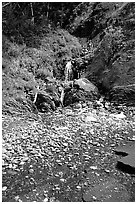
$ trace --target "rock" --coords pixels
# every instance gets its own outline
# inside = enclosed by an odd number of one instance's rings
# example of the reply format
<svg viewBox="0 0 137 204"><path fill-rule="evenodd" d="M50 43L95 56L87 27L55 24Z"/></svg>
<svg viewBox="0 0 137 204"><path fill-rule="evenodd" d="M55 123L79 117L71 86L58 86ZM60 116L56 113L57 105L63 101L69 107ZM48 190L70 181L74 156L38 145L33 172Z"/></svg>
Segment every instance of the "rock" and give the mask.
<svg viewBox="0 0 137 204"><path fill-rule="evenodd" d="M119 113L121 114L111 114L109 115L118 119L123 119L127 117L122 113L124 112Z"/></svg>
<svg viewBox="0 0 137 204"><path fill-rule="evenodd" d="M130 106L134 106L135 104L135 84L131 84L129 85L125 85L115 86L110 90L108 94L109 96L109 100L115 104L122 104Z"/></svg>
<svg viewBox="0 0 137 204"><path fill-rule="evenodd" d="M6 191L7 190L7 186L3 186L2 189L2 191Z"/></svg>
<svg viewBox="0 0 137 204"><path fill-rule="evenodd" d="M90 166L89 168L93 170L97 170L98 169L97 166Z"/></svg>
<svg viewBox="0 0 137 204"><path fill-rule="evenodd" d="M85 118L85 122L97 122L97 119L91 115L90 115Z"/></svg>
<svg viewBox="0 0 137 204"><path fill-rule="evenodd" d="M64 100L64 106L68 106L68 105L76 103L80 101L84 101L85 99L85 97L82 91L78 91L77 89L72 89L74 90L71 90L65 93Z"/></svg>
<svg viewBox="0 0 137 204"><path fill-rule="evenodd" d="M135 141L130 141L132 142L128 142L125 146L119 147L115 150L116 154L124 156L123 158L119 159L117 164L117 168L125 172L132 173L130 174L135 173Z"/></svg>
<svg viewBox="0 0 137 204"><path fill-rule="evenodd" d="M98 183L93 186L93 185L89 187L89 188L83 195L83 200L87 202L92 202L96 200L96 201L105 202L125 202L129 201L130 197L127 190L123 185L119 183L113 178L109 178L108 180L104 181L100 180L99 183Z"/></svg>
<svg viewBox="0 0 137 204"><path fill-rule="evenodd" d="M60 179L61 182L65 182L65 179L63 178Z"/></svg>
<svg viewBox="0 0 137 204"><path fill-rule="evenodd" d="M34 169L29 169L29 173L33 174L34 173Z"/></svg>
<svg viewBox="0 0 137 204"><path fill-rule="evenodd" d="M76 89L76 87L74 88L69 91L65 93L64 100L64 106L67 106L71 104L78 103L81 101L82 102L88 101L92 101L92 102L96 100L98 96L93 92L88 92L81 89Z"/></svg>
<svg viewBox="0 0 137 204"><path fill-rule="evenodd" d="M116 148L115 151L117 154L123 154L123 153L127 155L135 154L135 141L131 141L126 144L127 145L121 146Z"/></svg>
<svg viewBox="0 0 137 204"><path fill-rule="evenodd" d="M89 92L93 92L97 94L98 92L98 88L87 79L85 78L81 78L79 79L74 81L74 87L77 86L81 89L83 89L85 91Z"/></svg>
<svg viewBox="0 0 137 204"><path fill-rule="evenodd" d="M49 198L47 197L42 201L44 202L48 202Z"/></svg>
<svg viewBox="0 0 137 204"><path fill-rule="evenodd" d="M40 91L37 96L37 98L36 103L35 103L38 109L38 110L43 112L43 109L45 111L49 111L51 108L51 110L55 110L55 104L52 97L49 95L51 94L49 94L44 91Z"/></svg>
<svg viewBox="0 0 137 204"><path fill-rule="evenodd" d="M29 160L29 157L26 156L22 158L22 162L25 162Z"/></svg>
<svg viewBox="0 0 137 204"><path fill-rule="evenodd" d="M119 169L127 173L131 174L135 174L135 154L131 155L130 155L118 160L117 167Z"/></svg>
<svg viewBox="0 0 137 204"><path fill-rule="evenodd" d="M56 107L59 107L61 102L60 101L60 95L58 91L58 88L53 84L51 85L47 85L46 87L46 91L45 89L46 93L48 93L50 97L54 103Z"/></svg>

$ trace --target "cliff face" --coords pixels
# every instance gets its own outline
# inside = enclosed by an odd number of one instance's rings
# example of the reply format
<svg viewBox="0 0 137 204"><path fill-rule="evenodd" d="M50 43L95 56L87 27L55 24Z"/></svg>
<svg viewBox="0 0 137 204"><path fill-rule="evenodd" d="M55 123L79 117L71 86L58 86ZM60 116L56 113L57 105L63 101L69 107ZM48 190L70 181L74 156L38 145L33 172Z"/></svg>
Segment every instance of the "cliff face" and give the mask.
<svg viewBox="0 0 137 204"><path fill-rule="evenodd" d="M99 87L101 91L109 91L117 87L126 87L126 89L132 85L134 91L135 77L135 3L119 2L112 3L108 2L104 2L100 3L96 2L97 3L85 3L81 4L81 11L84 11L80 14L80 18L76 17L70 27L71 32L78 37L82 38L86 37L92 44L92 49L94 53L90 63L87 67L86 76L89 80L93 82ZM77 9L76 14L80 9L80 5Z"/></svg>

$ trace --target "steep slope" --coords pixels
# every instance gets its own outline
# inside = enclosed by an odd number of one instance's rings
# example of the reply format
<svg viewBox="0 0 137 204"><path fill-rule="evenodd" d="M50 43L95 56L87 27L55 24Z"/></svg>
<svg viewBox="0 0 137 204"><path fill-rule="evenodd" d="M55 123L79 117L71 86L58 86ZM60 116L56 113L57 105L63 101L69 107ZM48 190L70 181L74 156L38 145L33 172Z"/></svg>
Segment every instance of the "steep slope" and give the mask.
<svg viewBox="0 0 137 204"><path fill-rule="evenodd" d="M70 26L70 32L81 38L86 38L90 40L90 44L92 44L91 49L94 53L90 63L87 68L86 73L86 77L96 84L100 89L101 91L105 92L111 90L111 94L112 98L117 98L116 94L113 95L114 88L117 93L122 89L122 93L129 90L129 96L134 95L135 85L134 87L135 81L135 4L131 2L132 3L116 2L118 3L102 2L90 3L81 3L74 11L77 15L80 10L81 12L79 17L77 16L73 21Z"/></svg>
<svg viewBox="0 0 137 204"><path fill-rule="evenodd" d="M67 58L74 57L78 55L81 49L81 45L76 37L74 37L65 30L59 29L52 29L44 35L37 36L37 48L34 44L34 38L31 43L30 35L26 41L30 42L31 46L25 44L21 45L11 42L7 37L3 35L3 64L2 62L3 84L2 86L3 90L2 100L3 104L3 111L4 113L16 111L34 111L34 107L32 103L38 86L42 87L46 81L46 77L54 77L57 79L61 79L64 75L65 61Z"/></svg>

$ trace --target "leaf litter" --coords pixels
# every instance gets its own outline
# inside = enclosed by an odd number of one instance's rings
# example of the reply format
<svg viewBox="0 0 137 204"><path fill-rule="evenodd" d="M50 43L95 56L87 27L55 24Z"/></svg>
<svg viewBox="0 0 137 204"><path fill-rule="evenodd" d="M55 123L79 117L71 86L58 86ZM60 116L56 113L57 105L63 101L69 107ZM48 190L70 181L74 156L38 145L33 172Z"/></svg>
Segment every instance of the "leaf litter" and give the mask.
<svg viewBox="0 0 137 204"><path fill-rule="evenodd" d="M47 115L45 114L34 115L6 116L3 117L3 151L2 158L3 163L2 167L3 173L3 202L16 201L41 201L45 202L62 201L71 201L75 202L82 201L82 195L87 188L87 182L85 179L85 169L95 172L96 176L101 174L102 177L111 175L121 182L125 182L127 186L132 186L128 189L130 194L134 197L133 189L134 177L124 173L116 169L116 165L118 157L114 152L115 148L120 145L126 143L126 141L134 139L134 127L135 129L134 117L130 118L126 115L121 114L120 117L115 117L105 109L97 110L87 107L77 110L70 110L70 108L64 108L61 115L59 110L53 113ZM44 193L46 190L46 195L44 198Z"/></svg>

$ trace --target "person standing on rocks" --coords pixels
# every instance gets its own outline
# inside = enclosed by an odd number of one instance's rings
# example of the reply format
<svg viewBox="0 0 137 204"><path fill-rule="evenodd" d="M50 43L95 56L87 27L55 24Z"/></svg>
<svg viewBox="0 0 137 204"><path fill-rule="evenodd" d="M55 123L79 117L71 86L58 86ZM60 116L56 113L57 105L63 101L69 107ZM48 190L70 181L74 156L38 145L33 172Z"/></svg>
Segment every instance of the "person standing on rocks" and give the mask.
<svg viewBox="0 0 137 204"><path fill-rule="evenodd" d="M71 59L66 61L68 62L67 63L65 67L65 73L64 71L65 77L65 82L69 81L73 79L73 72Z"/></svg>

